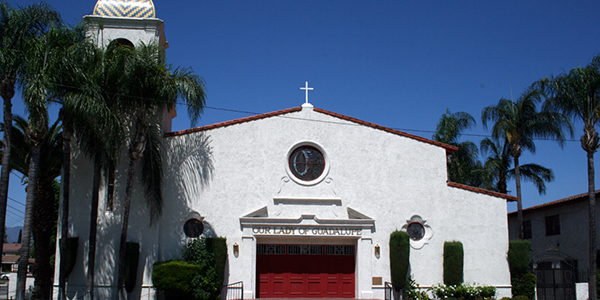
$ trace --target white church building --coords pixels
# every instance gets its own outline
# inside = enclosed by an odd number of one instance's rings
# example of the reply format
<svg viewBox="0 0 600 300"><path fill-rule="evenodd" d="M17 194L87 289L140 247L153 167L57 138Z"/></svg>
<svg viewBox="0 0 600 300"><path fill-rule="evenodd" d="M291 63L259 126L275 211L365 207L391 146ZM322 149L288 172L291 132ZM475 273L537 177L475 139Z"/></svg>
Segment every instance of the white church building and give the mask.
<svg viewBox="0 0 600 300"><path fill-rule="evenodd" d="M201 227L203 236L226 237L228 250L225 284L243 282L243 298L305 297L374 299L383 299L385 283L390 282L389 241L391 233L396 230L408 231L410 238L410 273L419 286L428 287L443 282L443 247L445 241L460 241L464 248L464 282L498 287L497 298L511 295L510 276L506 255L508 250L507 201L514 201L515 197L450 182L447 176L447 157L458 149L441 143L314 107L308 103L301 106L177 132L170 132L171 115L165 113L163 167L165 175L163 182L164 211L158 222L151 227L141 185L134 187L128 240L139 243L141 250L136 287L130 299L159 299L151 280L153 263L180 257L182 247L199 233L193 229ZM84 17L92 27L91 34L100 45L107 45L111 40L124 39L134 44L155 39L166 45L162 21L156 18L152 1L99 0L92 16ZM69 209L69 236L78 237L80 242L75 267L68 279L67 290L68 297L79 296L85 291L93 167L84 154L75 150L72 154L71 189L71 205ZM121 226L120 202L124 196L127 162L123 159L118 169L114 209L101 202L99 209L94 293L102 300L116 296L115 273ZM58 267L55 277L55 297L58 289ZM56 267L61 259L57 253Z"/></svg>

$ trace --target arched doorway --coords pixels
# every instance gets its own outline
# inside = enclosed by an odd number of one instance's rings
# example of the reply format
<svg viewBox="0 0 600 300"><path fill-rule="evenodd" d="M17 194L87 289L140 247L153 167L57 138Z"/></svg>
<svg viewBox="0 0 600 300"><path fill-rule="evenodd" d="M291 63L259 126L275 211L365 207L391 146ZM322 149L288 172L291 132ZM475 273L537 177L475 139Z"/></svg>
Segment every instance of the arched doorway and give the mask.
<svg viewBox="0 0 600 300"><path fill-rule="evenodd" d="M534 273L537 278L536 289L537 287L537 300L576 300L576 288L577 262L570 256L562 252L555 250L549 250L537 255L532 258Z"/></svg>

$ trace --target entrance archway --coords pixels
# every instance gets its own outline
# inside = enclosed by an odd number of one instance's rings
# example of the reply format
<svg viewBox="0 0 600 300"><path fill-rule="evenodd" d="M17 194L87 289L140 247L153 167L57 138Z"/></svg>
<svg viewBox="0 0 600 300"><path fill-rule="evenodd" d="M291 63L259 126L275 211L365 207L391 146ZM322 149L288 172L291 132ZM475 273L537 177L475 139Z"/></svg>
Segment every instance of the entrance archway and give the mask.
<svg viewBox="0 0 600 300"><path fill-rule="evenodd" d="M550 250L540 253L532 258L534 273L537 278L536 289L537 287L537 300L576 300L576 288L577 262L573 258L566 254L557 250Z"/></svg>

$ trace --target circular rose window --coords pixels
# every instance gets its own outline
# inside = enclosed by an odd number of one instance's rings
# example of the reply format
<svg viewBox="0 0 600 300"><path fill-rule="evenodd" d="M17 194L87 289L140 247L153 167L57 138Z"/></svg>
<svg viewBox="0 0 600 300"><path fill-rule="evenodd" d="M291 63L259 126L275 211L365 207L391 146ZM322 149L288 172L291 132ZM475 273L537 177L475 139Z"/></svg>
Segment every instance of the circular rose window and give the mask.
<svg viewBox="0 0 600 300"><path fill-rule="evenodd" d="M289 168L292 174L297 178L303 181L312 181L319 178L323 173L325 169L325 160L323 155L317 148L310 146L300 146L294 150L289 157Z"/></svg>
<svg viewBox="0 0 600 300"><path fill-rule="evenodd" d="M188 238L196 238L200 236L203 232L204 227L202 221L201 221L197 219L189 219L184 225L184 232Z"/></svg>
<svg viewBox="0 0 600 300"><path fill-rule="evenodd" d="M424 228L422 224L418 222L414 222L409 224L407 228L407 232L410 238L415 241L418 241L422 239L424 235Z"/></svg>

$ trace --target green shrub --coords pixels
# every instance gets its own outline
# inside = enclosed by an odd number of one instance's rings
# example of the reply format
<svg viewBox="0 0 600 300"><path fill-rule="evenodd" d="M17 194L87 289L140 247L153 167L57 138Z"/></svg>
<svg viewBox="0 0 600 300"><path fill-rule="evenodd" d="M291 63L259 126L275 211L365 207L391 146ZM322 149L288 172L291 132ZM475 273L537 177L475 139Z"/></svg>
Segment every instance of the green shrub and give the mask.
<svg viewBox="0 0 600 300"><path fill-rule="evenodd" d="M219 287L223 285L225 269L228 255L227 254L227 243L226 238L220 237L214 238L207 238L206 243L209 250L214 253L215 261L215 268L216 276L218 283Z"/></svg>
<svg viewBox="0 0 600 300"><path fill-rule="evenodd" d="M135 286L137 277L138 261L139 261L140 247L139 243L129 242L126 243L125 260L124 285L127 292L130 293L132 292Z"/></svg>
<svg viewBox="0 0 600 300"><path fill-rule="evenodd" d="M439 299L450 299L473 300L486 299L493 298L496 293L496 287L492 286L487 286L467 285L463 284L457 285L446 285L440 284L434 286L431 288L435 297Z"/></svg>
<svg viewBox="0 0 600 300"><path fill-rule="evenodd" d="M530 259L531 243L525 240L511 240L509 243L508 259L511 273L511 277L524 274L528 271Z"/></svg>
<svg viewBox="0 0 600 300"><path fill-rule="evenodd" d="M459 285L463 283L463 279L464 252L462 243L457 241L451 242L444 242L443 265L443 280L446 285Z"/></svg>
<svg viewBox="0 0 600 300"><path fill-rule="evenodd" d="M512 298L508 297L503 297L499 300L512 300Z"/></svg>
<svg viewBox="0 0 600 300"><path fill-rule="evenodd" d="M389 247L390 245L390 261L391 275L392 283L400 288L404 288L407 281L407 276L409 265L410 246L409 241L409 237L407 233L403 231L399 231L395 230L390 236Z"/></svg>
<svg viewBox="0 0 600 300"><path fill-rule="evenodd" d="M162 262L158 262L153 265L153 269L152 278L154 286L159 290L164 292L167 300L186 299L194 299L193 295L194 289L194 278L203 270L200 266L189 263L189 262L177 260L171 260L173 261Z"/></svg>
<svg viewBox="0 0 600 300"><path fill-rule="evenodd" d="M520 296L515 296L511 299L516 300L528 300L531 298L527 298L529 297L522 295L518 295Z"/></svg>
<svg viewBox="0 0 600 300"><path fill-rule="evenodd" d="M195 276L193 280L194 286L193 294L195 299L202 300L214 300L220 298L220 291L224 277L224 270L227 256L226 241L224 238L202 238L192 240L186 245L183 251L183 259L201 267L201 272ZM217 254L219 257L219 262L217 262ZM217 269L217 263L220 269Z"/></svg>
<svg viewBox="0 0 600 300"><path fill-rule="evenodd" d="M512 291L513 299L520 296L524 296L530 299L534 299L536 283L537 279L535 275L531 273L526 273L511 277Z"/></svg>
<svg viewBox="0 0 600 300"><path fill-rule="evenodd" d="M410 276L409 275L405 288L405 293L406 299L415 300L430 300L430 299L427 293L427 290L422 289L416 281Z"/></svg>

